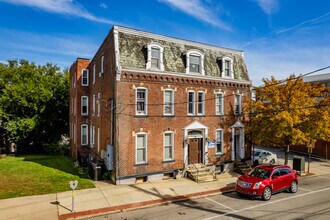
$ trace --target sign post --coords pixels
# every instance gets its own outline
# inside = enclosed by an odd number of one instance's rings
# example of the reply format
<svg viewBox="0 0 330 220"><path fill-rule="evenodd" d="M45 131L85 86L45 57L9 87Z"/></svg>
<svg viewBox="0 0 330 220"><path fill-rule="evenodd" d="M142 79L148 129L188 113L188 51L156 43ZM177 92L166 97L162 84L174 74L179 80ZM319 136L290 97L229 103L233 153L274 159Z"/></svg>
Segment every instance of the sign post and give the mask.
<svg viewBox="0 0 330 220"><path fill-rule="evenodd" d="M72 208L71 212L74 212L74 192L77 186L78 186L78 182L76 179L75 181L71 181L69 182L70 186L70 187L72 190Z"/></svg>
<svg viewBox="0 0 330 220"><path fill-rule="evenodd" d="M308 168L307 172L308 174L310 170L310 166L311 154L313 150L314 147L315 149L315 142L311 142L307 144L308 150Z"/></svg>

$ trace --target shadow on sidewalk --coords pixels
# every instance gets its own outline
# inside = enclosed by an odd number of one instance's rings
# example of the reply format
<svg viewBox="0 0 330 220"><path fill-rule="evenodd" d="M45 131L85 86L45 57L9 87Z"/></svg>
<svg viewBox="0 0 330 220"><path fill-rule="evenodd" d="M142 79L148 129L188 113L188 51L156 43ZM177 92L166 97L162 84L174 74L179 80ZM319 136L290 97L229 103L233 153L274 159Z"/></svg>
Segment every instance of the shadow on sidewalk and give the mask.
<svg viewBox="0 0 330 220"><path fill-rule="evenodd" d="M57 205L71 212L72 210L62 205L61 205L59 201L55 201L53 202L49 202L53 205Z"/></svg>

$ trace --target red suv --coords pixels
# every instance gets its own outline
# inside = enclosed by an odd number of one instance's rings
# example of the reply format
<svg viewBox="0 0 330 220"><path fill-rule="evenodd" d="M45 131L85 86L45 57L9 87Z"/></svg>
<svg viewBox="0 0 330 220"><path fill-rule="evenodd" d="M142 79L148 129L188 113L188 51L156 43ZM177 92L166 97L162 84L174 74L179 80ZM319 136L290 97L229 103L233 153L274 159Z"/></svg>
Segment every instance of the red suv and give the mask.
<svg viewBox="0 0 330 220"><path fill-rule="evenodd" d="M236 184L236 193L246 195L250 197L260 197L264 200L269 200L274 193L282 191L287 190L292 193L296 193L298 190L298 177L296 171L291 169L289 166L275 165L261 165L256 167L249 172L239 177Z"/></svg>

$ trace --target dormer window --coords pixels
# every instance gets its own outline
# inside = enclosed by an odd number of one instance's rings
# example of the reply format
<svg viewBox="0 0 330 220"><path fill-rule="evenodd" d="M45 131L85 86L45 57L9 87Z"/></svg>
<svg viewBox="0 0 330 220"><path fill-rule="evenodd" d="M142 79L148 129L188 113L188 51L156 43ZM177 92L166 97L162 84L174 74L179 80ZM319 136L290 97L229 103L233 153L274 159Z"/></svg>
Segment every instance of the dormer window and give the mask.
<svg viewBox="0 0 330 220"><path fill-rule="evenodd" d="M224 57L220 59L218 60L220 60L221 68L221 76L225 78L234 78L233 73L233 59L229 57Z"/></svg>
<svg viewBox="0 0 330 220"><path fill-rule="evenodd" d="M191 50L186 53L186 73L189 74L198 74L205 75L204 68L204 56L203 54L199 52L194 50Z"/></svg>
<svg viewBox="0 0 330 220"><path fill-rule="evenodd" d="M150 44L147 46L148 52L148 58L146 66L146 69L151 70L159 70L164 71L163 58L163 47L157 44Z"/></svg>

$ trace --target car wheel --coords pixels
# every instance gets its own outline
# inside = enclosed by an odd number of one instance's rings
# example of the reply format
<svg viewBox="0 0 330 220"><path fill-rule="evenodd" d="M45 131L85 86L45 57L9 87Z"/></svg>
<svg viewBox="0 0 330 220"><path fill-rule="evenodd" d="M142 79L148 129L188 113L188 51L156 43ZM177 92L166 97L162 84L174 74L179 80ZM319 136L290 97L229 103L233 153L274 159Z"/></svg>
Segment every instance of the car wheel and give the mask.
<svg viewBox="0 0 330 220"><path fill-rule="evenodd" d="M270 200L270 199L272 195L272 191L270 187L266 187L263 192L262 197L262 199L266 201Z"/></svg>
<svg viewBox="0 0 330 220"><path fill-rule="evenodd" d="M292 181L291 185L289 189L289 192L292 193L296 193L298 190L298 185L297 181Z"/></svg>
<svg viewBox="0 0 330 220"><path fill-rule="evenodd" d="M275 164L275 160L273 158L270 162L271 165L274 165Z"/></svg>

